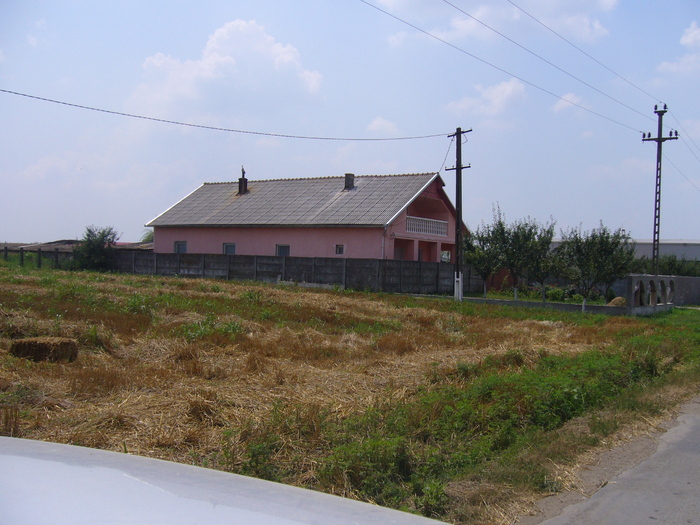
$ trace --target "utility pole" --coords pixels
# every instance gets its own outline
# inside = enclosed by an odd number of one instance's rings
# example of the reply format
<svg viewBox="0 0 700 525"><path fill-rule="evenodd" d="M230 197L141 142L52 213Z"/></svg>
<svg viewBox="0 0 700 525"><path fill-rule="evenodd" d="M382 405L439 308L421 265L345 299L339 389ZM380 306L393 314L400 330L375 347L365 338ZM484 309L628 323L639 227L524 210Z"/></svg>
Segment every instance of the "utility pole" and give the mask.
<svg viewBox="0 0 700 525"><path fill-rule="evenodd" d="M674 140L678 139L678 132L671 130L668 137L663 137L663 116L667 111L667 106L665 103L662 108L655 104L654 111L658 118L658 128L656 137L652 137L650 133L643 133L643 141L653 141L657 143L656 177L655 190L654 221L653 230L652 253L652 271L653 275L658 275L659 265L660 218L661 190L662 143L668 140Z"/></svg>
<svg viewBox="0 0 700 525"><path fill-rule="evenodd" d="M455 301L463 301L463 276L462 272L463 260L463 235L462 226L463 222L462 215L462 169L471 167L472 165L462 166L462 135L471 132L472 128L463 132L459 126L454 134L448 137L456 137L456 164L454 168L447 168L447 171L456 170L456 210L457 214L455 240L455 256L456 254L454 297Z"/></svg>

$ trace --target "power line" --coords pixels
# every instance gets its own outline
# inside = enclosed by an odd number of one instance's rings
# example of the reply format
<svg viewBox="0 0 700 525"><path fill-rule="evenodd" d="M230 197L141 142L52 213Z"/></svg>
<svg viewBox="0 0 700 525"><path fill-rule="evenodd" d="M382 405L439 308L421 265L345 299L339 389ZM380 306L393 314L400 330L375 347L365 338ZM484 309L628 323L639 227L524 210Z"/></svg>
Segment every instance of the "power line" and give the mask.
<svg viewBox="0 0 700 525"><path fill-rule="evenodd" d="M644 94L658 102L659 99L619 74L603 63L561 35L538 19L517 5L511 0L506 0L512 5L526 15L556 36L607 70L619 78Z"/></svg>
<svg viewBox="0 0 700 525"><path fill-rule="evenodd" d="M446 133L416 136L379 138L364 138L308 136L235 129L188 123L109 110L51 99L28 94L4 89L0 89L0 92L70 107L120 116L181 126L218 131L271 137L292 139L326 141L390 141L413 140L441 137L445 137Z"/></svg>
<svg viewBox="0 0 700 525"><path fill-rule="evenodd" d="M449 5L466 16L490 30L530 54L573 79L602 95L647 119L654 120L650 116L630 106L606 93L580 78L569 72L521 44L472 15L452 3L448 0L443 0L443 2Z"/></svg>
<svg viewBox="0 0 700 525"><path fill-rule="evenodd" d="M372 4L366 0L359 0L359 1L408 26L468 56L492 68L516 79L534 88L555 98L566 102L594 115L626 128L637 132L641 131L593 110L556 94L538 85L508 71L437 36L377 6Z"/></svg>
<svg viewBox="0 0 700 525"><path fill-rule="evenodd" d="M447 158L450 152L452 145L453 144L455 139L454 134L449 136L453 138L452 139L449 144L444 158L440 168L439 167L438 173L442 171L447 161Z"/></svg>
<svg viewBox="0 0 700 525"><path fill-rule="evenodd" d="M684 172L680 170L666 154L662 156L691 184L694 188L700 192L700 187L697 186L690 178L686 176Z"/></svg>
<svg viewBox="0 0 700 525"><path fill-rule="evenodd" d="M692 138L691 134L688 133L684 128L681 123L669 109L669 112L676 122L680 128L688 138L696 149L700 150L697 145ZM696 153L690 147L681 136L682 141L684 142L691 152L700 163L700 159Z"/></svg>

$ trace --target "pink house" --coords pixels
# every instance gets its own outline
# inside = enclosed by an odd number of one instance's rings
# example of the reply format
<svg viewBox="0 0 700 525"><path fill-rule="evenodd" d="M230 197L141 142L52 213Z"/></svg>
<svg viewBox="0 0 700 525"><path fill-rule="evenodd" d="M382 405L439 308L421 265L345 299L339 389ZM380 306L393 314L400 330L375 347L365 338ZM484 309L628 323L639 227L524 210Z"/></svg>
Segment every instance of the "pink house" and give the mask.
<svg viewBox="0 0 700 525"><path fill-rule="evenodd" d="M429 262L454 261L456 213L443 188L445 183L437 173L378 176L373 175L295 179L262 180L256 181L248 180L244 174L237 182L206 183L146 225L154 228L154 252L159 253L217 253L247 255L392 259Z"/></svg>

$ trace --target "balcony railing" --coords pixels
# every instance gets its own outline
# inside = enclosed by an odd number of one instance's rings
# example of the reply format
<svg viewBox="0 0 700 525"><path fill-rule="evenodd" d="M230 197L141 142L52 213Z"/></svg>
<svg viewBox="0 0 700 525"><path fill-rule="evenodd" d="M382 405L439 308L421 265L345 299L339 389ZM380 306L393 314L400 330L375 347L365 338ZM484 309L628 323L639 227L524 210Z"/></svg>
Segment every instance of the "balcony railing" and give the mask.
<svg viewBox="0 0 700 525"><path fill-rule="evenodd" d="M427 234L441 236L447 236L448 222L446 221L407 216L406 231L410 233Z"/></svg>

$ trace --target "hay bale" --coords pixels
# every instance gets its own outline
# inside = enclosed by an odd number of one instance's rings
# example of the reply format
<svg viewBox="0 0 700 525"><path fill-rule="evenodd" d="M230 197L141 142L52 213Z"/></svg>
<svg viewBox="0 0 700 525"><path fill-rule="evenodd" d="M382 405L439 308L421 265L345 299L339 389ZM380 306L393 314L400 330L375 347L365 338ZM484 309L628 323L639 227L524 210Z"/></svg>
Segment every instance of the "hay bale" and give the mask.
<svg viewBox="0 0 700 525"><path fill-rule="evenodd" d="M618 296L609 302L607 306L618 307L625 307L627 304L626 298Z"/></svg>
<svg viewBox="0 0 700 525"><path fill-rule="evenodd" d="M29 359L33 361L39 361L48 360L54 362L64 360L71 362L78 358L78 347L77 343L74 339L58 337L34 337L14 340L11 345L10 350L10 354L15 356Z"/></svg>

